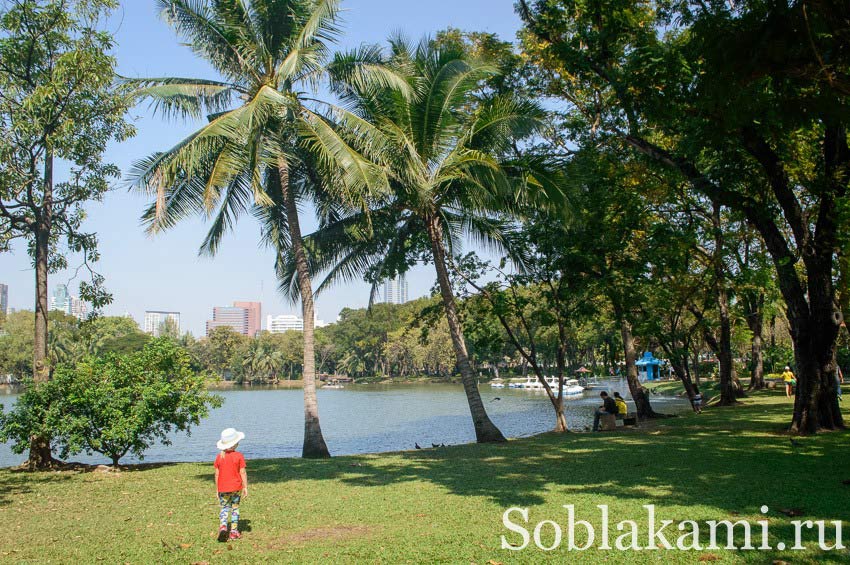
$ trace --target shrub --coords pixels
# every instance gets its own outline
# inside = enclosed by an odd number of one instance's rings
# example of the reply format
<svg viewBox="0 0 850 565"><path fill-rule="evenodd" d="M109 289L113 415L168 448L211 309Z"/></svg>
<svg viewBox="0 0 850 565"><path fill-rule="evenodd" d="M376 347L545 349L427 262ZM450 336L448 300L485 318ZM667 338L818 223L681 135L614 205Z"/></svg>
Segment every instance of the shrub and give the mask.
<svg viewBox="0 0 850 565"><path fill-rule="evenodd" d="M104 454L117 466L119 460L129 452L143 459L144 452L158 440L164 445L169 445L168 434L174 431L191 432L191 427L208 415L210 408L221 406L221 398L206 391L203 376L192 371L188 354L167 338L151 340L139 353L122 355L111 354L98 358L89 358L72 367L58 366L51 381L30 386L10 412L0 414L0 441L13 441L12 450L19 454L27 449L31 435L51 437L51 447L63 458L82 452Z"/></svg>

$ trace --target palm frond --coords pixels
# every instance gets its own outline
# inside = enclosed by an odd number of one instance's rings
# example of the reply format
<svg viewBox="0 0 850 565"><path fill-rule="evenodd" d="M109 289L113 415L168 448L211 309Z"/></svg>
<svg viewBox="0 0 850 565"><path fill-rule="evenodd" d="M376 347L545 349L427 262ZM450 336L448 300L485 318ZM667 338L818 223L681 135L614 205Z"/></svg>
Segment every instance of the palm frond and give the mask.
<svg viewBox="0 0 850 565"><path fill-rule="evenodd" d="M249 76L256 82L260 82L252 61L246 59L243 51L239 46L239 36L221 22L207 0L156 0L161 18L181 36L187 38L189 47L199 56L206 60L223 76L236 80Z"/></svg>
<svg viewBox="0 0 850 565"><path fill-rule="evenodd" d="M204 115L223 112L229 109L235 93L245 92L242 88L235 84L217 81L176 77L145 78L139 79L121 77L118 83L129 90L129 96L136 102L148 100L152 110L168 119L202 119Z"/></svg>

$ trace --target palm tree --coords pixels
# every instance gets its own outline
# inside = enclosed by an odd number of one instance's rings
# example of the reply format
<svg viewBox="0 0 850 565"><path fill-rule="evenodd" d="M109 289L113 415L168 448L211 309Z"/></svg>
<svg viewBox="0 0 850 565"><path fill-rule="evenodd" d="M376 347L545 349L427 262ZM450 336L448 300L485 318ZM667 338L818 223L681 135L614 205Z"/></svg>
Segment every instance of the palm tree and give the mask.
<svg viewBox="0 0 850 565"><path fill-rule="evenodd" d="M297 204L319 191L354 205L361 193L379 190L387 184L380 168L371 164L345 143L328 116L347 116L347 112L309 96L304 90L315 90L322 79L337 87L366 88L370 84L407 89L407 85L377 63L379 53L369 47L331 57L329 47L337 35L339 0L158 0L162 18L187 42L193 51L212 65L222 79L206 80L173 77L127 80L139 98L149 100L153 108L168 117L208 119L208 123L170 149L137 163L130 175L136 186L156 198L143 217L150 232L164 231L189 215L202 214L213 220L200 252L214 255L224 235L246 211L269 220L263 235L278 252L291 251L297 268L304 323L304 387L305 425L302 457L326 457L330 455L321 432L315 387L314 318L311 282L304 253Z"/></svg>
<svg viewBox="0 0 850 565"><path fill-rule="evenodd" d="M487 416L470 363L449 273L452 251L459 247L464 235L501 249L513 225L503 214L525 203L529 183L536 182L543 188L552 189L517 163L504 157L516 153L517 144L540 129L542 112L535 104L507 96L497 96L487 100L479 97L482 81L496 74L495 68L481 61L470 60L463 51L438 47L427 38L414 47L399 39L393 39L388 65L405 75L417 94L410 98L388 88L351 88L338 92L353 114L339 117L352 130L361 129L369 133L352 139L351 143L387 172L391 193L375 202L368 213L339 206L326 212L318 231L307 238L312 273L328 272L317 293L338 281L365 277L373 282L373 297L380 281L404 271L423 253L434 263L453 347L479 442L504 441L504 436ZM290 255L281 277L292 293L296 292L299 281L294 277L297 257Z"/></svg>
<svg viewBox="0 0 850 565"><path fill-rule="evenodd" d="M243 361L243 366L253 380L259 376L268 382L276 382L280 368L283 364L283 356L281 352L274 349L272 345L264 342L258 339L252 342L249 346Z"/></svg>

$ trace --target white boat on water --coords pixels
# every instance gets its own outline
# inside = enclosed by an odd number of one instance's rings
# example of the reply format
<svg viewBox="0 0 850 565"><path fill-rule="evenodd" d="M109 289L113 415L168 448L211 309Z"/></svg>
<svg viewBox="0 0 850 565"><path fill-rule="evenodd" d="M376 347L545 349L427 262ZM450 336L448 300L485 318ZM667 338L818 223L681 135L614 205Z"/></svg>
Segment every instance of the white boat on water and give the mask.
<svg viewBox="0 0 850 565"><path fill-rule="evenodd" d="M584 393L584 389L577 380L571 379L564 382L564 396L579 396ZM535 377L529 376L525 383L520 383L518 387L527 390L545 390L544 385ZM547 377L546 382L553 391L557 391L559 384L557 377Z"/></svg>
<svg viewBox="0 0 850 565"><path fill-rule="evenodd" d="M565 382L565 386L564 391L565 396L579 396L584 394L585 388L580 384L578 380L574 379L570 379Z"/></svg>
<svg viewBox="0 0 850 565"><path fill-rule="evenodd" d="M502 382L491 382L490 384L491 388L505 388L506 385Z"/></svg>

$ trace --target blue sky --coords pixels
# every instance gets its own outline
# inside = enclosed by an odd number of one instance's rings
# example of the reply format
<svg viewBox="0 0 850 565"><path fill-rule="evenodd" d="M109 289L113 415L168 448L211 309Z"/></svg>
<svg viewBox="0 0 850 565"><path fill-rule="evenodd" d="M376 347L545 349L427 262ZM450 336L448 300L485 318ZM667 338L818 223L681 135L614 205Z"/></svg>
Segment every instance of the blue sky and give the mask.
<svg viewBox="0 0 850 565"><path fill-rule="evenodd" d="M181 328L201 336L213 306L228 305L235 300L258 300L263 302L263 314L297 313L300 306L289 303L276 292L272 252L258 247L259 228L250 217L244 217L225 241L216 258L198 257L197 250L207 229L202 219L191 219L167 233L151 238L145 235L138 222L147 199L118 187L101 203L90 204L85 229L98 232L102 258L98 265L115 300L104 312L117 315L128 312L140 323L146 309L181 311ZM344 34L339 45L342 50L363 43L383 42L392 32L401 31L413 39L448 27L496 33L505 40L513 40L521 24L510 0L344 0ZM210 68L183 46L169 28L158 19L153 0L124 0L109 25L116 35L119 72L126 76L170 76L215 77ZM174 144L199 124L166 122L149 114L143 106L131 113L139 134L135 138L109 149L108 159L126 171L133 161ZM0 283L8 283L10 308L33 309L34 275L25 246L19 241L10 253L0 254ZM343 307L362 307L368 303L369 286L361 282L336 287L318 298L317 308L320 319L333 322ZM422 266L409 273L410 298L426 295L435 282L433 266ZM57 284L68 282L72 274L64 272L51 276L50 293ZM301 224L306 233L316 226L313 219L304 214ZM77 279L69 284L76 290Z"/></svg>

